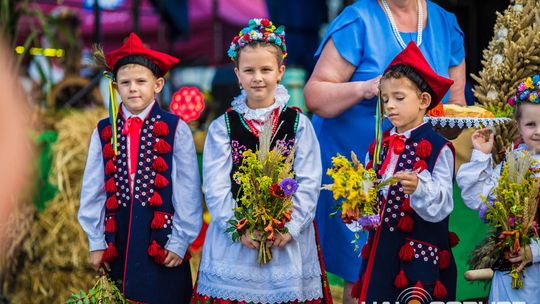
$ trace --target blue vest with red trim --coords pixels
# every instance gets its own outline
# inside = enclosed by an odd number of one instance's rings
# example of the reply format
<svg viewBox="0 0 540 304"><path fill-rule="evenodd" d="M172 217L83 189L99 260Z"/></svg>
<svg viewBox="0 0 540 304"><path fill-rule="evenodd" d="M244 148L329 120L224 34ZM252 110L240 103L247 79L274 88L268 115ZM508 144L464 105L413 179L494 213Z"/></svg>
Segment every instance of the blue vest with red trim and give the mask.
<svg viewBox="0 0 540 304"><path fill-rule="evenodd" d="M410 196L404 193L400 183L389 187L387 199L379 193L379 203L381 219L381 224L377 229L370 231L368 241L362 250L363 261L358 284L360 300L368 303L386 301L392 302L405 300L404 295L413 291L431 299L443 301L455 300L456 278L456 268L450 247L448 224L448 217L437 223L428 222L421 218L410 206ZM429 124L424 124L412 131L410 138L405 141L404 151L400 154L395 171L413 170L419 167L427 170L432 173L436 162L443 147L447 145L453 150L451 143L435 132ZM387 147L383 147L382 155L386 155Z"/></svg>
<svg viewBox="0 0 540 304"><path fill-rule="evenodd" d="M98 126L103 152L105 180L105 190L107 194L105 221L105 234L108 247L104 254L103 260L111 264L111 278L118 283L125 297L130 300L146 303L188 303L192 292L192 286L189 262L182 263L181 267L169 268L163 265L166 253L164 249L172 230L172 221L173 215L171 174L175 133L179 118L160 109L156 102L143 123L141 131L138 155L132 157L138 158L132 194L128 165L128 154L129 148L126 135L121 134L126 121L120 113L117 120L117 143L118 153L115 157L111 141L111 125L108 118L100 121Z"/></svg>

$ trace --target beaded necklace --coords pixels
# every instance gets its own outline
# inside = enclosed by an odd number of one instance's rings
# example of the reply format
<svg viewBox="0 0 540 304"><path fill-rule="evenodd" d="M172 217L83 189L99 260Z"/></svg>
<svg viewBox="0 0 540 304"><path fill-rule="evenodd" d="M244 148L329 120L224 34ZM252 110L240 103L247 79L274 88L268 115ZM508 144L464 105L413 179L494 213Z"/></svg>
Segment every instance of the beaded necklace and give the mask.
<svg viewBox="0 0 540 304"><path fill-rule="evenodd" d="M259 137L260 132L253 122L253 120L245 120L241 114L241 121L244 125L251 133L257 137ZM272 134L274 134L277 128L280 114L280 108L275 108L270 115L272 120Z"/></svg>
<svg viewBox="0 0 540 304"><path fill-rule="evenodd" d="M386 0L381 0L383 7L383 9L388 18L394 35L403 50L406 48L406 44L401 36L394 19L391 11ZM417 38L416 44L419 48L422 42L422 36L423 14L423 9L420 0L417 0L418 12Z"/></svg>

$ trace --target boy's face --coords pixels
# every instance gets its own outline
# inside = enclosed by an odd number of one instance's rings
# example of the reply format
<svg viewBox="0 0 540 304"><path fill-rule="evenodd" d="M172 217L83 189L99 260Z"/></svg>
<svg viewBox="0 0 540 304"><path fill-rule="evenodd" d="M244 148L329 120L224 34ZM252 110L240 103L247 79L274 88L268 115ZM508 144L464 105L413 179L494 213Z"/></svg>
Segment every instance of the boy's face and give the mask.
<svg viewBox="0 0 540 304"><path fill-rule="evenodd" d="M384 106L385 113L391 123L395 126L398 133L402 133L418 126L422 123L427 108L431 101L431 96L427 93L421 93L412 81L405 77L397 78L382 79L380 86L381 96Z"/></svg>
<svg viewBox="0 0 540 304"><path fill-rule="evenodd" d="M247 103L250 108L261 108L271 106L274 102L274 95L278 82L282 79L285 68L284 65L278 66L275 50L270 46L263 46L255 47L245 46L240 52L238 66L235 70L236 75L240 83L247 93Z"/></svg>
<svg viewBox="0 0 540 304"><path fill-rule="evenodd" d="M518 126L519 132L524 142L527 146L530 151L534 151L536 153L540 153L540 105L538 104L524 103L520 105L521 116L518 121Z"/></svg>
<svg viewBox="0 0 540 304"><path fill-rule="evenodd" d="M162 90L164 83L164 79L155 77L151 70L141 65L135 64L128 64L121 67L117 72L115 85L121 97L123 104L130 113L134 114L138 114L144 110L154 99L155 94L160 92Z"/></svg>

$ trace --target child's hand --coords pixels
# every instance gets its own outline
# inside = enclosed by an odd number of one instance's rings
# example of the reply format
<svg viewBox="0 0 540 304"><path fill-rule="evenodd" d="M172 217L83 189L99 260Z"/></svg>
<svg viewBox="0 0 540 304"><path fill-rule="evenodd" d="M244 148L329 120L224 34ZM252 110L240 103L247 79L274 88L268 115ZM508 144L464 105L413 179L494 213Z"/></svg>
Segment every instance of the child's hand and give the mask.
<svg viewBox="0 0 540 304"><path fill-rule="evenodd" d="M478 150L486 154L492 153L491 152L493 147L494 141L494 133L489 129L486 128L475 131L472 136L472 142L474 149Z"/></svg>
<svg viewBox="0 0 540 304"><path fill-rule="evenodd" d="M110 271L111 270L109 264L106 262L102 262L102 258L104 253L104 250L99 250L95 251L91 251L90 254L90 263L95 270L97 270L103 265L107 271Z"/></svg>
<svg viewBox="0 0 540 304"><path fill-rule="evenodd" d="M275 233L274 242L273 240L272 247L276 248L283 248L288 242L292 240L292 236L288 233L280 234L282 233Z"/></svg>
<svg viewBox="0 0 540 304"><path fill-rule="evenodd" d="M519 253L513 257L510 257L508 260L512 263L520 263L518 267L515 269L519 272L521 272L526 265L531 262L532 262L532 253L529 245L525 245L524 247L521 247Z"/></svg>
<svg viewBox="0 0 540 304"><path fill-rule="evenodd" d="M403 192L406 194L413 194L416 189L418 185L418 177L416 173L414 172L401 171L396 173L395 173L393 177L397 179L401 184L403 188Z"/></svg>
<svg viewBox="0 0 540 304"><path fill-rule="evenodd" d="M260 243L260 242L256 240L260 240L260 232L255 230L253 233L253 239L249 232L247 232L240 237L240 242L245 246L252 249L259 249Z"/></svg>
<svg viewBox="0 0 540 304"><path fill-rule="evenodd" d="M176 267L181 265L183 260L175 253L171 251L167 250L167 254L165 259L164 264L167 267Z"/></svg>

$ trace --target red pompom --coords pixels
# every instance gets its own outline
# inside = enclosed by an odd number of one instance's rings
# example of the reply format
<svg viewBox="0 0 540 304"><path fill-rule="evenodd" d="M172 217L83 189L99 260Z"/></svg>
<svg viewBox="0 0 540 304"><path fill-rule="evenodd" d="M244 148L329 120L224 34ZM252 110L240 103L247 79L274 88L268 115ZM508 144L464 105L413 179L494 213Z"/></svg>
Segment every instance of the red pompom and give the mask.
<svg viewBox="0 0 540 304"><path fill-rule="evenodd" d="M363 276L356 281L351 290L351 294L350 295L354 298L360 298L361 294L362 283L363 279L362 281Z"/></svg>
<svg viewBox="0 0 540 304"><path fill-rule="evenodd" d="M447 295L447 291L445 287L440 281L441 280L436 280L435 286L434 287L433 294L436 299L440 300L446 297Z"/></svg>
<svg viewBox="0 0 540 304"><path fill-rule="evenodd" d="M441 270L445 269L449 266L451 257L450 252L447 250L443 250L439 252L439 269L441 269Z"/></svg>
<svg viewBox="0 0 540 304"><path fill-rule="evenodd" d="M371 248L372 238L370 237L364 245L361 250L361 257L364 259L368 259L368 258L370 254Z"/></svg>
<svg viewBox="0 0 540 304"><path fill-rule="evenodd" d="M160 174L156 174L156 176L154 180L154 185L158 188L165 188L168 184L169 183L167 179L163 176Z"/></svg>
<svg viewBox="0 0 540 304"><path fill-rule="evenodd" d="M410 198L406 198L400 206L400 211L405 213L408 214L412 213L414 211L410 205Z"/></svg>
<svg viewBox="0 0 540 304"><path fill-rule="evenodd" d="M111 125L108 125L102 130L101 135L102 140L107 142L111 140L112 136L112 129Z"/></svg>
<svg viewBox="0 0 540 304"><path fill-rule="evenodd" d="M420 159L421 160L416 161L413 166L413 170L419 172L417 173L421 173L423 171L428 169L427 163L424 160Z"/></svg>
<svg viewBox="0 0 540 304"><path fill-rule="evenodd" d="M116 227L116 222L114 217L112 217L107 220L106 219L105 226L105 232L108 233L112 233L116 232L117 226Z"/></svg>
<svg viewBox="0 0 540 304"><path fill-rule="evenodd" d="M460 240L459 236L454 232L449 232L448 236L449 242L451 248L455 247L458 243L459 245Z"/></svg>
<svg viewBox="0 0 540 304"><path fill-rule="evenodd" d="M155 144L154 149L154 150L160 154L165 154L171 152L172 149L170 145L164 140L160 140Z"/></svg>
<svg viewBox="0 0 540 304"><path fill-rule="evenodd" d="M261 25L265 26L263 27L268 27L270 23L268 19L262 19L261 21Z"/></svg>
<svg viewBox="0 0 540 304"><path fill-rule="evenodd" d="M159 172L163 172L167 171L168 167L168 166L165 160L161 157L157 157L153 162L152 166L155 171Z"/></svg>
<svg viewBox="0 0 540 304"><path fill-rule="evenodd" d="M423 158L428 158L431 154L432 150L432 146L430 142L424 139L422 139L418 144L415 151L418 157Z"/></svg>
<svg viewBox="0 0 540 304"><path fill-rule="evenodd" d="M115 153L111 143L109 143L104 145L102 153L104 158L107 159L113 158L115 155Z"/></svg>
<svg viewBox="0 0 540 304"><path fill-rule="evenodd" d="M162 229L167 223L167 219L165 218L165 214L161 212L154 212L154 216L151 223L151 228L154 229Z"/></svg>
<svg viewBox="0 0 540 304"><path fill-rule="evenodd" d="M404 151L405 147L405 141L400 138L396 138L393 142L393 149L394 153L399 155L400 154Z"/></svg>
<svg viewBox="0 0 540 304"><path fill-rule="evenodd" d="M114 163L113 159L109 159L111 160L107 161L105 168L105 174L107 175L111 175L111 174L116 172L117 170L117 169Z"/></svg>
<svg viewBox="0 0 540 304"><path fill-rule="evenodd" d="M417 281L417 283L413 286L417 288L415 288L412 293L412 296L421 297L425 296L425 291L422 283L420 282L422 281Z"/></svg>
<svg viewBox="0 0 540 304"><path fill-rule="evenodd" d="M411 243L407 242L400 248L399 255L399 257L400 261L407 262L412 261L413 258L415 253L414 248L409 244Z"/></svg>
<svg viewBox="0 0 540 304"><path fill-rule="evenodd" d="M105 191L109 193L115 193L117 189L116 188L116 184L114 178L110 177L105 184Z"/></svg>
<svg viewBox="0 0 540 304"><path fill-rule="evenodd" d="M106 208L110 210L116 210L118 207L119 206L118 203L116 196L117 195L113 195L108 198L107 197L106 204Z"/></svg>
<svg viewBox="0 0 540 304"><path fill-rule="evenodd" d="M394 281L394 286L399 289L402 289L407 287L408 286L408 282L407 278L403 269L401 269Z"/></svg>
<svg viewBox="0 0 540 304"><path fill-rule="evenodd" d="M156 121L153 126L153 131L152 131L155 136L161 137L165 137L169 134L169 130L168 125L164 122L160 121Z"/></svg>
<svg viewBox="0 0 540 304"><path fill-rule="evenodd" d="M108 247L104 252L102 257L102 261L107 263L112 261L118 257L118 252L113 243L109 243L108 246Z"/></svg>
<svg viewBox="0 0 540 304"><path fill-rule="evenodd" d="M157 254L155 258L154 256L154 261L159 264L163 264L165 261L167 255L167 251L165 249L161 248L160 248Z"/></svg>
<svg viewBox="0 0 540 304"><path fill-rule="evenodd" d="M159 251L161 248L161 246L154 240L149 247L147 252L149 256L153 257L157 256Z"/></svg>
<svg viewBox="0 0 540 304"><path fill-rule="evenodd" d="M376 140L374 140L370 145L368 149L368 152L371 158L372 158L373 154L374 155L376 143Z"/></svg>
<svg viewBox="0 0 540 304"><path fill-rule="evenodd" d="M154 193L150 199L149 200L149 205L153 207L158 207L162 205L163 204L161 196L156 192L154 192Z"/></svg>
<svg viewBox="0 0 540 304"><path fill-rule="evenodd" d="M414 225L414 221L410 215L405 215L399 219L397 227L400 231L407 233L411 232L413 229Z"/></svg>

